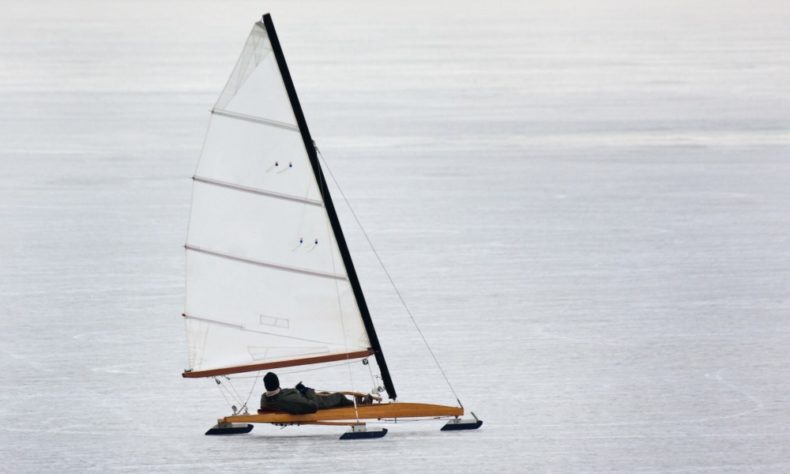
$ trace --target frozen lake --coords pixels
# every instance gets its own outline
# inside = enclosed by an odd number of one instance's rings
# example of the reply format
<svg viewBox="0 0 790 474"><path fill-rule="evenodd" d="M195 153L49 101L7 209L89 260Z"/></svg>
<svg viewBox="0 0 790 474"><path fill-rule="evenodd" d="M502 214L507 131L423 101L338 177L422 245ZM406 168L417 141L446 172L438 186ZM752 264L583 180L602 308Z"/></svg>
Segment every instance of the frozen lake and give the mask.
<svg viewBox="0 0 790 474"><path fill-rule="evenodd" d="M434 471L790 472L790 32L790 5L783 1L629 2L476 3L408 1L375 8L368 2L99 2L21 2L6 6L0 21L0 427L0 472L87 472ZM264 11L271 11L314 137L466 406L486 421L479 432L440 433L441 422L393 425L386 439L364 442L338 442L341 429L256 427L249 436L222 438L202 434L228 407L211 380L182 380L186 357L183 311L184 246L193 174L212 107L251 27ZM341 205L341 216L401 401L453 401L348 213ZM333 372L282 373L283 382L342 388L349 375L339 368Z"/></svg>

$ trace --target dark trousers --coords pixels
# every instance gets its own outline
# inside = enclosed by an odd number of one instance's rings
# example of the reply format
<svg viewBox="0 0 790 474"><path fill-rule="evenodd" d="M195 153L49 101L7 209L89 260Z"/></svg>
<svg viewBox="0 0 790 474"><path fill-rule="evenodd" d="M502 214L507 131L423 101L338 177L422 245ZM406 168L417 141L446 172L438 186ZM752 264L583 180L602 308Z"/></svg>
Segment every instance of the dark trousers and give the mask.
<svg viewBox="0 0 790 474"><path fill-rule="evenodd" d="M318 409L322 409L348 406L352 406L355 404L341 393L316 393L312 390L310 390L304 395L316 403Z"/></svg>

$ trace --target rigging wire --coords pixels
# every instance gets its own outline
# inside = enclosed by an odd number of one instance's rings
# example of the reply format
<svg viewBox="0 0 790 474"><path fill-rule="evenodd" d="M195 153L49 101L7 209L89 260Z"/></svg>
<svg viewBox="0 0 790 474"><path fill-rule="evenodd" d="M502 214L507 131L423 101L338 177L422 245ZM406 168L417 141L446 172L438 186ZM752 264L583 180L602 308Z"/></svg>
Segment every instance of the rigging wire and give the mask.
<svg viewBox="0 0 790 474"><path fill-rule="evenodd" d="M334 183L355 221L362 232L369 246L389 281L411 321L429 352L441 374L459 405L463 408L461 401L445 372L438 359L434 353L422 331L416 321L411 311L380 256L374 246L369 236L355 212L350 202L346 196L319 148L315 146L316 151L329 175Z"/></svg>
<svg viewBox="0 0 790 474"><path fill-rule="evenodd" d="M341 327L343 335L344 349L345 353L348 354L348 342L345 327L345 322L338 280L336 278L334 282L335 287L338 307L340 314ZM332 273L336 275L336 264L333 249L330 249L331 260L332 264ZM354 388L353 374L350 363L348 367L349 382L352 389ZM354 409L357 421L359 422L359 414L357 404L356 397L353 397ZM326 223L327 229L330 235L332 234L331 224L327 218ZM328 190L328 185L324 179L324 182L318 184ZM322 177L322 173L317 173L318 178ZM351 360L347 354L347 361ZM317 146L315 151L318 151Z"/></svg>

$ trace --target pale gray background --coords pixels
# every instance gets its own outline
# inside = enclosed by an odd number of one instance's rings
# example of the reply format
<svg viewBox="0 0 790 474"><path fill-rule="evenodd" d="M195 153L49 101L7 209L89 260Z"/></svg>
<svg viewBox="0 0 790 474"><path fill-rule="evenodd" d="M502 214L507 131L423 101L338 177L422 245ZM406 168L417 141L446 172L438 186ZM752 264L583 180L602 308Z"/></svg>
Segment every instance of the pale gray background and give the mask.
<svg viewBox="0 0 790 474"><path fill-rule="evenodd" d="M790 5L786 1L458 2L405 1L115 2L3 2L0 26L0 472L160 471L455 471L790 472L790 296ZM253 22L269 10L273 15L314 136L466 404L487 421L480 432L440 434L438 423L398 425L382 441L337 442L338 429L258 427L246 437L218 439L201 434L227 407L211 381L180 379L187 357L182 321L184 250L191 184L209 114ZM340 211L402 400L450 400L445 387L350 219ZM317 372L284 377L284 382L328 383L328 376Z"/></svg>

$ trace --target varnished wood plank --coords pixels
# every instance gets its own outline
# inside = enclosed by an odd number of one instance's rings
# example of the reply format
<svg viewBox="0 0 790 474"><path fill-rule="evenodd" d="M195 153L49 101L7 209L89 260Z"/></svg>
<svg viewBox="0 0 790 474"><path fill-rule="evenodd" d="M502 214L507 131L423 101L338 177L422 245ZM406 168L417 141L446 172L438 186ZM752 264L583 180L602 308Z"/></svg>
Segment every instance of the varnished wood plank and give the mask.
<svg viewBox="0 0 790 474"><path fill-rule="evenodd" d="M446 417L461 416L465 413L463 408L450 406L418 403L399 403L389 403L358 406L356 412L354 407L345 407L320 410L316 413L301 415L295 415L284 413L269 413L229 416L223 419L225 422L236 423L308 423L320 421L343 420L357 420L357 410L360 419L405 418L436 417Z"/></svg>

